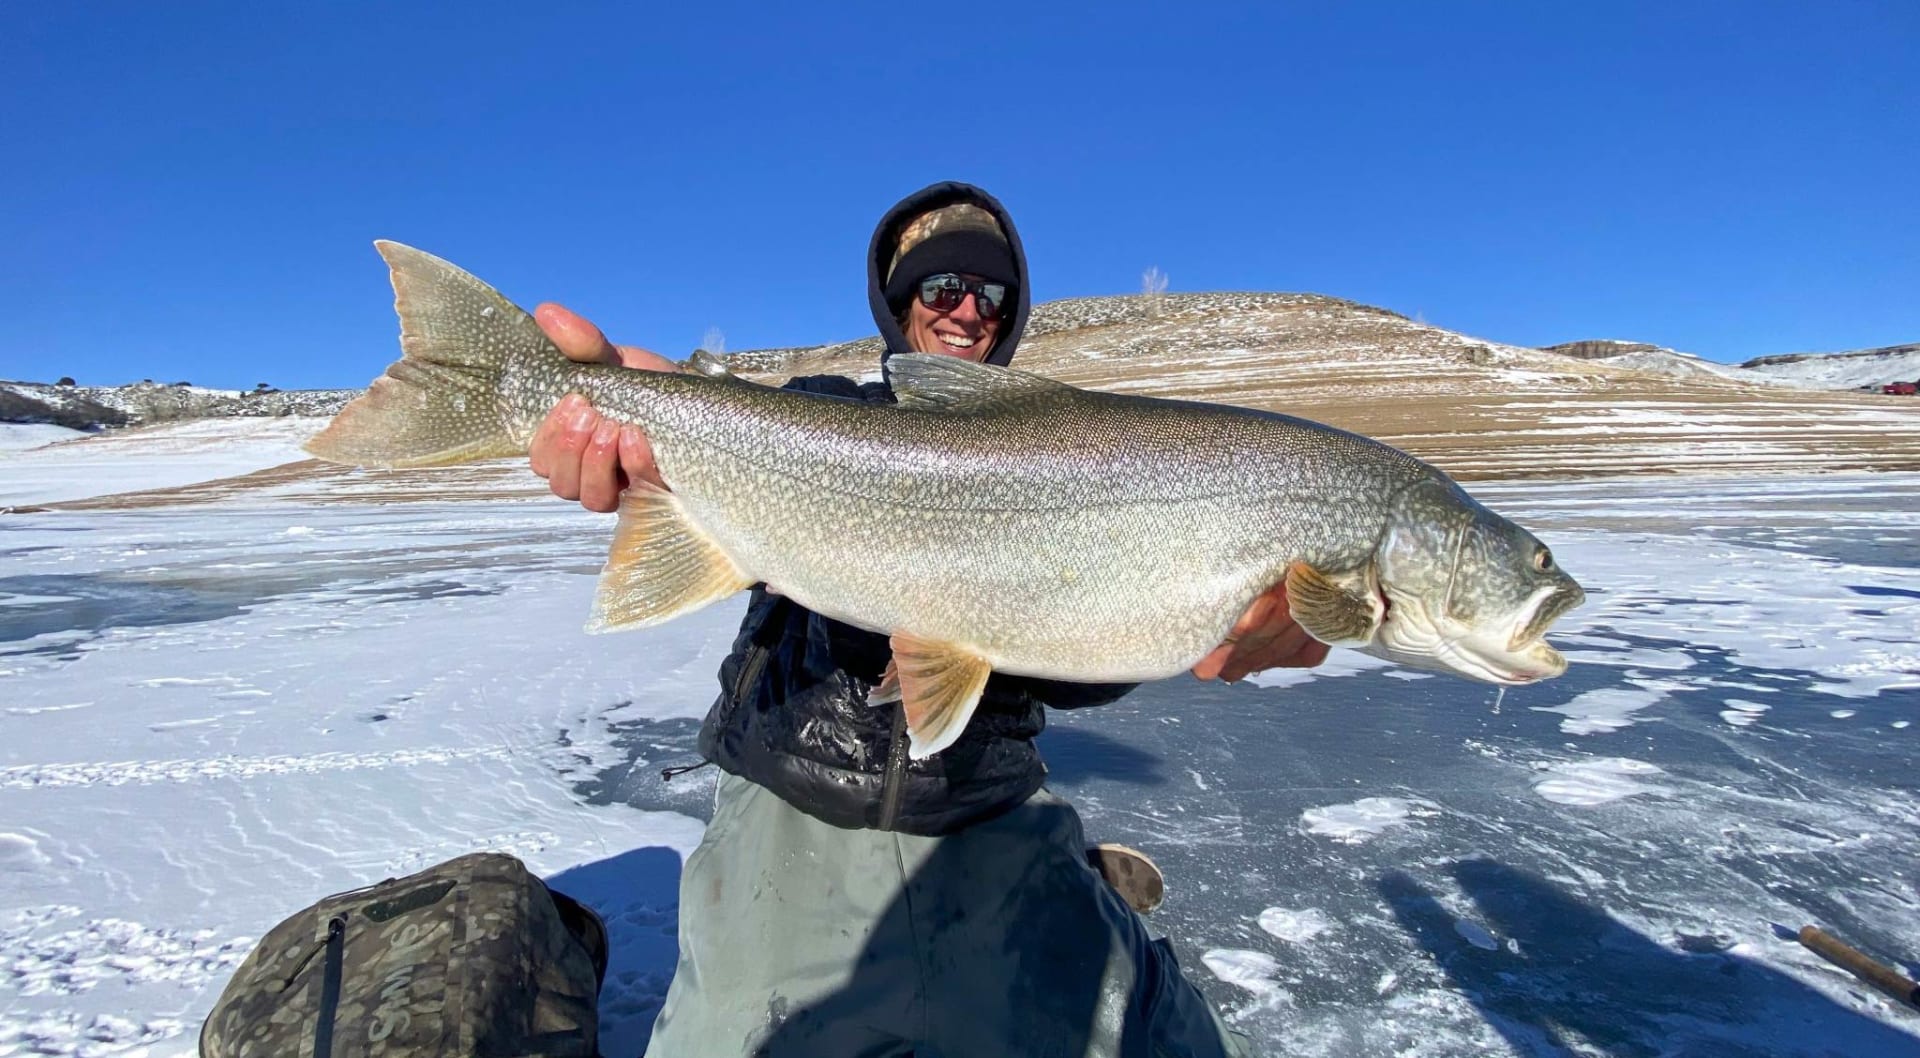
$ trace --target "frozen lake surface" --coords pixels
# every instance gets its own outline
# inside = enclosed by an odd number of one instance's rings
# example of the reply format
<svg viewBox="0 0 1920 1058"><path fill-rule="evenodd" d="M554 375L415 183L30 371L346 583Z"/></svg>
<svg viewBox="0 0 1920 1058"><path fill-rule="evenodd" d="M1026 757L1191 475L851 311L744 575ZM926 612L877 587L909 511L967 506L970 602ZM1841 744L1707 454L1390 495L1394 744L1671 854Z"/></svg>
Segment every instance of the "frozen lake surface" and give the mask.
<svg viewBox="0 0 1920 1058"><path fill-rule="evenodd" d="M1507 692L1340 653L1314 673L1275 672L1235 687L1166 680L1103 709L1057 714L1043 740L1055 788L1080 806L1091 838L1140 845L1166 869L1170 898L1149 921L1172 936L1186 970L1268 1053L1296 1055L1920 1055L1920 1014L1901 1011L1796 945L1789 932L1814 922L1910 973L1920 968L1920 767L1920 476L1860 475L1762 479L1677 478L1474 487L1475 495L1539 532L1590 593L1556 638L1576 664L1563 679ZM368 506L290 494L199 506L0 518L0 1054L192 1054L198 1024L255 936L312 899L482 847L512 852L607 915L617 951L602 1002L609 1058L638 1054L671 972L677 875L710 807L711 770L662 783L658 768L687 761L739 608L729 603L650 632L591 638L580 632L611 524L554 500Z"/></svg>

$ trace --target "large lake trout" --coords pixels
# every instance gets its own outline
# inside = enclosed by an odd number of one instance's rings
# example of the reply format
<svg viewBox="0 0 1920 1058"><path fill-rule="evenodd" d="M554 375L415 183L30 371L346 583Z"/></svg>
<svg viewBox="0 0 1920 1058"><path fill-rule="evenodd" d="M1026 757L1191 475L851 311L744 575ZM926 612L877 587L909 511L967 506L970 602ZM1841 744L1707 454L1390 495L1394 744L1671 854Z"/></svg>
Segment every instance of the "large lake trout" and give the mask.
<svg viewBox="0 0 1920 1058"><path fill-rule="evenodd" d="M1086 682L1150 680L1186 671L1223 640L1254 597L1284 579L1292 617L1318 641L1505 685L1559 675L1566 665L1542 634L1584 594L1533 535L1479 505L1440 471L1390 446L1306 420L1245 408L1088 391L1023 372L934 355L896 355L887 362L897 405L867 404L695 373L650 372L568 361L527 314L475 277L421 251L381 241L396 292L404 356L306 446L324 460L374 467L433 466L520 455L557 399L577 391L605 415L644 428L669 491L640 486L627 490L588 628L608 630L659 624L761 582L817 612L890 637L915 758L939 752L963 731L991 671Z"/></svg>

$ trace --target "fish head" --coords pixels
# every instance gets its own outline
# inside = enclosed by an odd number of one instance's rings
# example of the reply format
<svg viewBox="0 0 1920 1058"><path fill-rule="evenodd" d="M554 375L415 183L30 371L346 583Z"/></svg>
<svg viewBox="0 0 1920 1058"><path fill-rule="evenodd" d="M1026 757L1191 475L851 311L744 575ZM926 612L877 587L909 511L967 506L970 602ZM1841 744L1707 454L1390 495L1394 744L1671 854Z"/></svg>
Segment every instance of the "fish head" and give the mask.
<svg viewBox="0 0 1920 1058"><path fill-rule="evenodd" d="M1549 549L1528 531L1480 505L1451 481L1435 477L1415 483L1397 494L1375 556L1377 581L1387 604L1385 617L1366 651L1399 663L1458 674L1498 684L1523 684L1562 674L1567 660L1543 639L1546 629L1562 614L1584 602L1584 591L1555 561Z"/></svg>

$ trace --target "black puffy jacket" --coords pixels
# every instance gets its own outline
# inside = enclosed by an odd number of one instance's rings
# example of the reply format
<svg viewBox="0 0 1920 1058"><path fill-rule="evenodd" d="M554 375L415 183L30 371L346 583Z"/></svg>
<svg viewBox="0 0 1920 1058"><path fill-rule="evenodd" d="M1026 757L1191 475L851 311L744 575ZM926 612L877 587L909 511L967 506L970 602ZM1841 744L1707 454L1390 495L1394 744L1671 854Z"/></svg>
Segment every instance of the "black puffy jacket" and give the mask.
<svg viewBox="0 0 1920 1058"><path fill-rule="evenodd" d="M1046 771L1032 740L1045 726L1045 707L1069 708L1110 702L1124 695L1133 685L1072 684L994 674L966 731L954 745L926 760L910 761L902 707L867 703L891 656L886 636L850 627L756 588L732 651L720 670L721 693L700 731L700 753L725 770L766 787L801 810L836 826L939 835L990 817L1021 803L1042 785ZM1001 365L1010 360L1025 325L1030 307L1025 256L1012 223L999 203L977 188L950 182L931 186L904 199L881 220L868 251L870 302L889 355L909 349L880 289L900 225L931 208L967 200L993 212L1007 235L1020 273L1015 308L1005 320L988 360ZM877 402L893 401L886 382L861 383L834 375L793 379L788 388Z"/></svg>

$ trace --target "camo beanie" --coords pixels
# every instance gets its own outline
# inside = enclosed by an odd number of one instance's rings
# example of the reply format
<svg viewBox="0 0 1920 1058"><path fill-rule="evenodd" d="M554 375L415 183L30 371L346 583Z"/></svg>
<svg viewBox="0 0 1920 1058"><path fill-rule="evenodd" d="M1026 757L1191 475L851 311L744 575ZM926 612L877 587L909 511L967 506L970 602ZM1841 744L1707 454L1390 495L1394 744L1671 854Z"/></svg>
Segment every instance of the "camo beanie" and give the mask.
<svg viewBox="0 0 1920 1058"><path fill-rule="evenodd" d="M1014 286L1018 281L1018 269L1009 243L990 211L970 203L956 203L923 213L902 227L885 279L884 293L887 302L896 312L905 305L917 283L927 276L950 272L969 274Z"/></svg>

